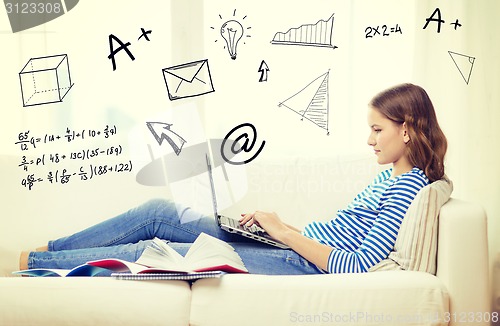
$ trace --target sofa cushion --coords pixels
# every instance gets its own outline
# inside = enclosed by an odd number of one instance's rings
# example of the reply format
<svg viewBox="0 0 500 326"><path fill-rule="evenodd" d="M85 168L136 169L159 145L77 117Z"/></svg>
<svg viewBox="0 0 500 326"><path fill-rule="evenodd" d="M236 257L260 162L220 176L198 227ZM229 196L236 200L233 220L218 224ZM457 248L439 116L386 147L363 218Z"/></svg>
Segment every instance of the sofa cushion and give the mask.
<svg viewBox="0 0 500 326"><path fill-rule="evenodd" d="M117 280L107 277L70 277L66 278L54 277L0 277L0 325L121 325L188 325L189 321L191 294L189 283L177 281L125 281Z"/></svg>
<svg viewBox="0 0 500 326"><path fill-rule="evenodd" d="M229 274L219 279L204 279L196 281L192 286L191 325L323 325L447 325L442 321L445 312L449 311L449 297L448 292L438 277L427 273L389 271L385 272L356 274L356 273L312 275L280 276Z"/></svg>
<svg viewBox="0 0 500 326"><path fill-rule="evenodd" d="M439 212L443 204L447 202L453 189L453 183L445 177L442 179L434 182L421 189L410 206L401 225L393 250L386 259L371 268L370 271L391 270L399 270L420 271L435 274L437 266L437 246L438 220Z"/></svg>

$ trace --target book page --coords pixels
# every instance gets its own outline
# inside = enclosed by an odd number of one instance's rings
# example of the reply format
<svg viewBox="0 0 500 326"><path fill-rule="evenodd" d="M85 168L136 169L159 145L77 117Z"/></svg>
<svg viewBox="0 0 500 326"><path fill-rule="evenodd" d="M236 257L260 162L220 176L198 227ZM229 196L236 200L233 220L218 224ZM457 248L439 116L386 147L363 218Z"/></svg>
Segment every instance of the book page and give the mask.
<svg viewBox="0 0 500 326"><path fill-rule="evenodd" d="M222 266L230 266L240 271L247 271L241 259L232 246L221 240L208 235L202 232L199 237L195 241L185 256L186 264L193 270L201 270L199 269L207 270L207 268Z"/></svg>
<svg viewBox="0 0 500 326"><path fill-rule="evenodd" d="M155 238L150 246L147 247L139 258L136 263L144 265L150 267L155 268L168 269L174 271L188 271L185 265L183 256L178 253L165 242L157 238Z"/></svg>

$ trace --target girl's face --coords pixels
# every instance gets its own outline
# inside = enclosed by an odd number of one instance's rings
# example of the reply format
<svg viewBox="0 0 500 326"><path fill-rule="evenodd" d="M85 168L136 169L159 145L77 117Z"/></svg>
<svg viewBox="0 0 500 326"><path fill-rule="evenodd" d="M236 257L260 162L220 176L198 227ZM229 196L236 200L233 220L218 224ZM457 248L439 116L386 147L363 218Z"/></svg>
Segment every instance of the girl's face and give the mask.
<svg viewBox="0 0 500 326"><path fill-rule="evenodd" d="M368 113L368 122L371 131L368 140L368 145L372 146L377 157L377 162L380 164L388 164L393 163L395 168L400 167L407 170L409 165L406 155L406 144L410 139L407 132L405 123L399 124L389 119L377 110L369 106Z"/></svg>

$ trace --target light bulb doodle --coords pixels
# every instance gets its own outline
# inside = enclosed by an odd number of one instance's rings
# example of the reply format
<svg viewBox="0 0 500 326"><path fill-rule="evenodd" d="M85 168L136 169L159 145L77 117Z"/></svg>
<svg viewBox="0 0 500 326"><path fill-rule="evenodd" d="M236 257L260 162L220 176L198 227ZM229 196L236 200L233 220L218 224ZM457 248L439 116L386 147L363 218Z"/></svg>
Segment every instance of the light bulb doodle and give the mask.
<svg viewBox="0 0 500 326"><path fill-rule="evenodd" d="M245 27L241 22L247 18L245 15L241 20L236 18L236 10L235 8L231 19L224 19L219 13L219 17L222 21L226 21L218 29L212 26L210 28L218 33L218 37L222 37L225 42L224 48L227 49L232 60L235 60L237 56L237 50L238 46L241 47L241 43L246 44L245 39L252 37L247 33L252 27ZM214 42L218 42L217 38Z"/></svg>
<svg viewBox="0 0 500 326"><path fill-rule="evenodd" d="M243 27L238 21L234 20L229 20L223 24L220 30L221 35L224 39L226 43L228 51L230 55L231 59L236 60L238 42L239 42L243 35Z"/></svg>

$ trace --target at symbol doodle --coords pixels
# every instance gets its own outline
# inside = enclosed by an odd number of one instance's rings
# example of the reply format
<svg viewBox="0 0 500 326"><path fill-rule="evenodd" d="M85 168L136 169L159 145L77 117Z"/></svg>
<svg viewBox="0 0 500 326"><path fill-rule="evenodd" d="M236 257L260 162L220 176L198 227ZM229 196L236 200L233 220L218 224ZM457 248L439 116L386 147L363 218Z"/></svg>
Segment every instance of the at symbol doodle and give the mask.
<svg viewBox="0 0 500 326"><path fill-rule="evenodd" d="M263 141L258 150L249 158L242 161L232 161L228 159L224 152L226 146L226 142L234 132L242 128L248 127L252 129L252 133L249 141L249 136L247 132L244 132L237 136L230 146L230 150L235 156L243 151L247 153L251 152L256 142L257 136L257 132L255 127L250 123L243 123L233 128L225 137L221 145L220 149L222 158L228 163L235 165L240 165L248 163L255 159L260 153L265 145L265 141ZM244 137L244 141L241 146L240 142Z"/></svg>

